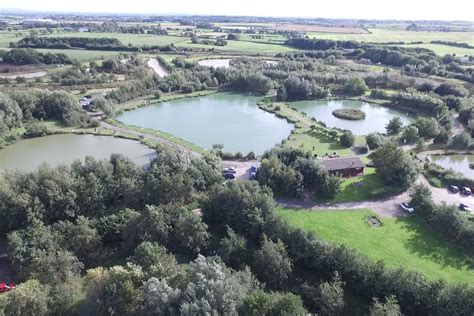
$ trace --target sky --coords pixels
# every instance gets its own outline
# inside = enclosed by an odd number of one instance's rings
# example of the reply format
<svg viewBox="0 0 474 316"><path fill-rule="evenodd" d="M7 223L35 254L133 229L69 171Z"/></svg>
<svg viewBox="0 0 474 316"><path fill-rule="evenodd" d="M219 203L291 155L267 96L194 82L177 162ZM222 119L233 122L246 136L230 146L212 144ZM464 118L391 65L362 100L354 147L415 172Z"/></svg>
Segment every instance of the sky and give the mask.
<svg viewBox="0 0 474 316"><path fill-rule="evenodd" d="M448 1L424 0L394 0L390 1L378 0L339 0L333 1L329 0L17 0L13 1L1 0L0 9L18 9L40 11L98 13L135 13L163 15L171 14L224 15L266 16L281 17L313 17L336 18L373 19L426 20L455 20L474 21L474 0L452 0Z"/></svg>

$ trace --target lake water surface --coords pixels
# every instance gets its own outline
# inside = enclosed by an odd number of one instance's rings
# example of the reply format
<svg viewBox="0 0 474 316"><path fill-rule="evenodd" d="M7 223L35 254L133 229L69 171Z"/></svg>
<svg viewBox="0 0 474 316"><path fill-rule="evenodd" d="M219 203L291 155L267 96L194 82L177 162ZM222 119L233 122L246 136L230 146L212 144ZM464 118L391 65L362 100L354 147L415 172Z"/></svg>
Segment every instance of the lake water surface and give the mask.
<svg viewBox="0 0 474 316"><path fill-rule="evenodd" d="M63 135L54 135L24 140L0 150L0 170L11 169L18 169L24 171L32 171L37 169L37 167L43 163L47 163L51 166L55 167L62 164L71 164L74 160L79 159L83 160L87 156L91 156L98 159L104 159L109 158L111 154L116 153L122 154L140 165L146 165L155 154L155 151L136 141L105 136L83 135L65 134Z"/></svg>
<svg viewBox="0 0 474 316"><path fill-rule="evenodd" d="M398 116L406 126L414 119L403 113L386 108L378 105L365 102L352 100L312 100L310 101L305 101L289 102L290 106L294 106L300 111L304 112L320 121L324 122L329 127L335 127L349 130L356 135L365 135L374 132L384 133L387 123L394 117ZM352 109L359 109L365 112L366 116L365 120L352 121L338 118L333 115L332 111L343 108Z"/></svg>
<svg viewBox="0 0 474 316"><path fill-rule="evenodd" d="M133 125L163 131L198 145L206 149L211 149L213 144L224 144L224 151L235 152L239 151L245 154L251 151L260 154L288 137L293 127L292 125L277 117L258 108L256 104L258 97L227 93L218 93L207 96L174 100L152 105L126 112L118 116L118 120L128 125Z"/></svg>
<svg viewBox="0 0 474 316"><path fill-rule="evenodd" d="M460 155L433 155L429 158L435 163L446 169L452 169L457 172L461 173L465 177L474 179L474 170L469 168L469 164L474 162L474 155L464 155L458 154Z"/></svg>

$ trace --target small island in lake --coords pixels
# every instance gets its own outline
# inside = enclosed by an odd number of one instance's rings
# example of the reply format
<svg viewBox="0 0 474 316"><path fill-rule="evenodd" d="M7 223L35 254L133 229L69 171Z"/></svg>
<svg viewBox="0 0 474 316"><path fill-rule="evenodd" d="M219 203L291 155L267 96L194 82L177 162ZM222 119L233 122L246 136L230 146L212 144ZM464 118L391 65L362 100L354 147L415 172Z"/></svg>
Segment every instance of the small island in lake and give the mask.
<svg viewBox="0 0 474 316"><path fill-rule="evenodd" d="M341 119L352 120L363 120L366 118L366 114L362 110L356 109L337 109L332 112L332 114L336 117Z"/></svg>

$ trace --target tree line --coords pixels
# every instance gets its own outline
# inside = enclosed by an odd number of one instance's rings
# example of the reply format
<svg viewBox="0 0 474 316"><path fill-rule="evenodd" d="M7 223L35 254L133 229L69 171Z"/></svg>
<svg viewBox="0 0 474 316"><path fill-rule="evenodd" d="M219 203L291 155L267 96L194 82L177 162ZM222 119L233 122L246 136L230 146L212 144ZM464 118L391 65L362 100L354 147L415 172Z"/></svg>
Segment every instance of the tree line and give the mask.
<svg viewBox="0 0 474 316"><path fill-rule="evenodd" d="M72 64L73 61L66 55L62 53L42 53L37 51L33 49L21 49L15 48L8 51L0 51L0 57L4 63L8 63L16 65L43 64Z"/></svg>
<svg viewBox="0 0 474 316"><path fill-rule="evenodd" d="M152 50L163 51L171 51L175 50L173 45L162 46L156 45L145 45L138 47L131 45L126 45L124 44L116 38L102 37L103 38L87 37L54 37L32 36L22 38L19 42L10 42L10 48L35 48L58 49L76 49L78 48L90 50L102 50L109 51L113 50L124 51L148 51Z"/></svg>
<svg viewBox="0 0 474 316"><path fill-rule="evenodd" d="M22 127L24 122L39 121L50 119L55 119L68 126L83 126L91 123L85 112L79 108L77 100L69 92L61 91L35 90L13 90L8 93L0 93L0 135L3 136L13 129Z"/></svg>

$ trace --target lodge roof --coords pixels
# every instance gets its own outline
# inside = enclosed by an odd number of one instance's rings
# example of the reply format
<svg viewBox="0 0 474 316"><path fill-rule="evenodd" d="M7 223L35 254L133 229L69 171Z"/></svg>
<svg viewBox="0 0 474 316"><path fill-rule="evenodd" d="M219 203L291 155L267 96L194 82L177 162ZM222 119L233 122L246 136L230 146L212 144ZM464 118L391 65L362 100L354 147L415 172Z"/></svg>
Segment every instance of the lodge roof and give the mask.
<svg viewBox="0 0 474 316"><path fill-rule="evenodd" d="M361 168L365 167L365 164L357 157L350 157L348 158L336 158L324 159L320 161L323 167L324 167L329 171L335 171L348 169Z"/></svg>

